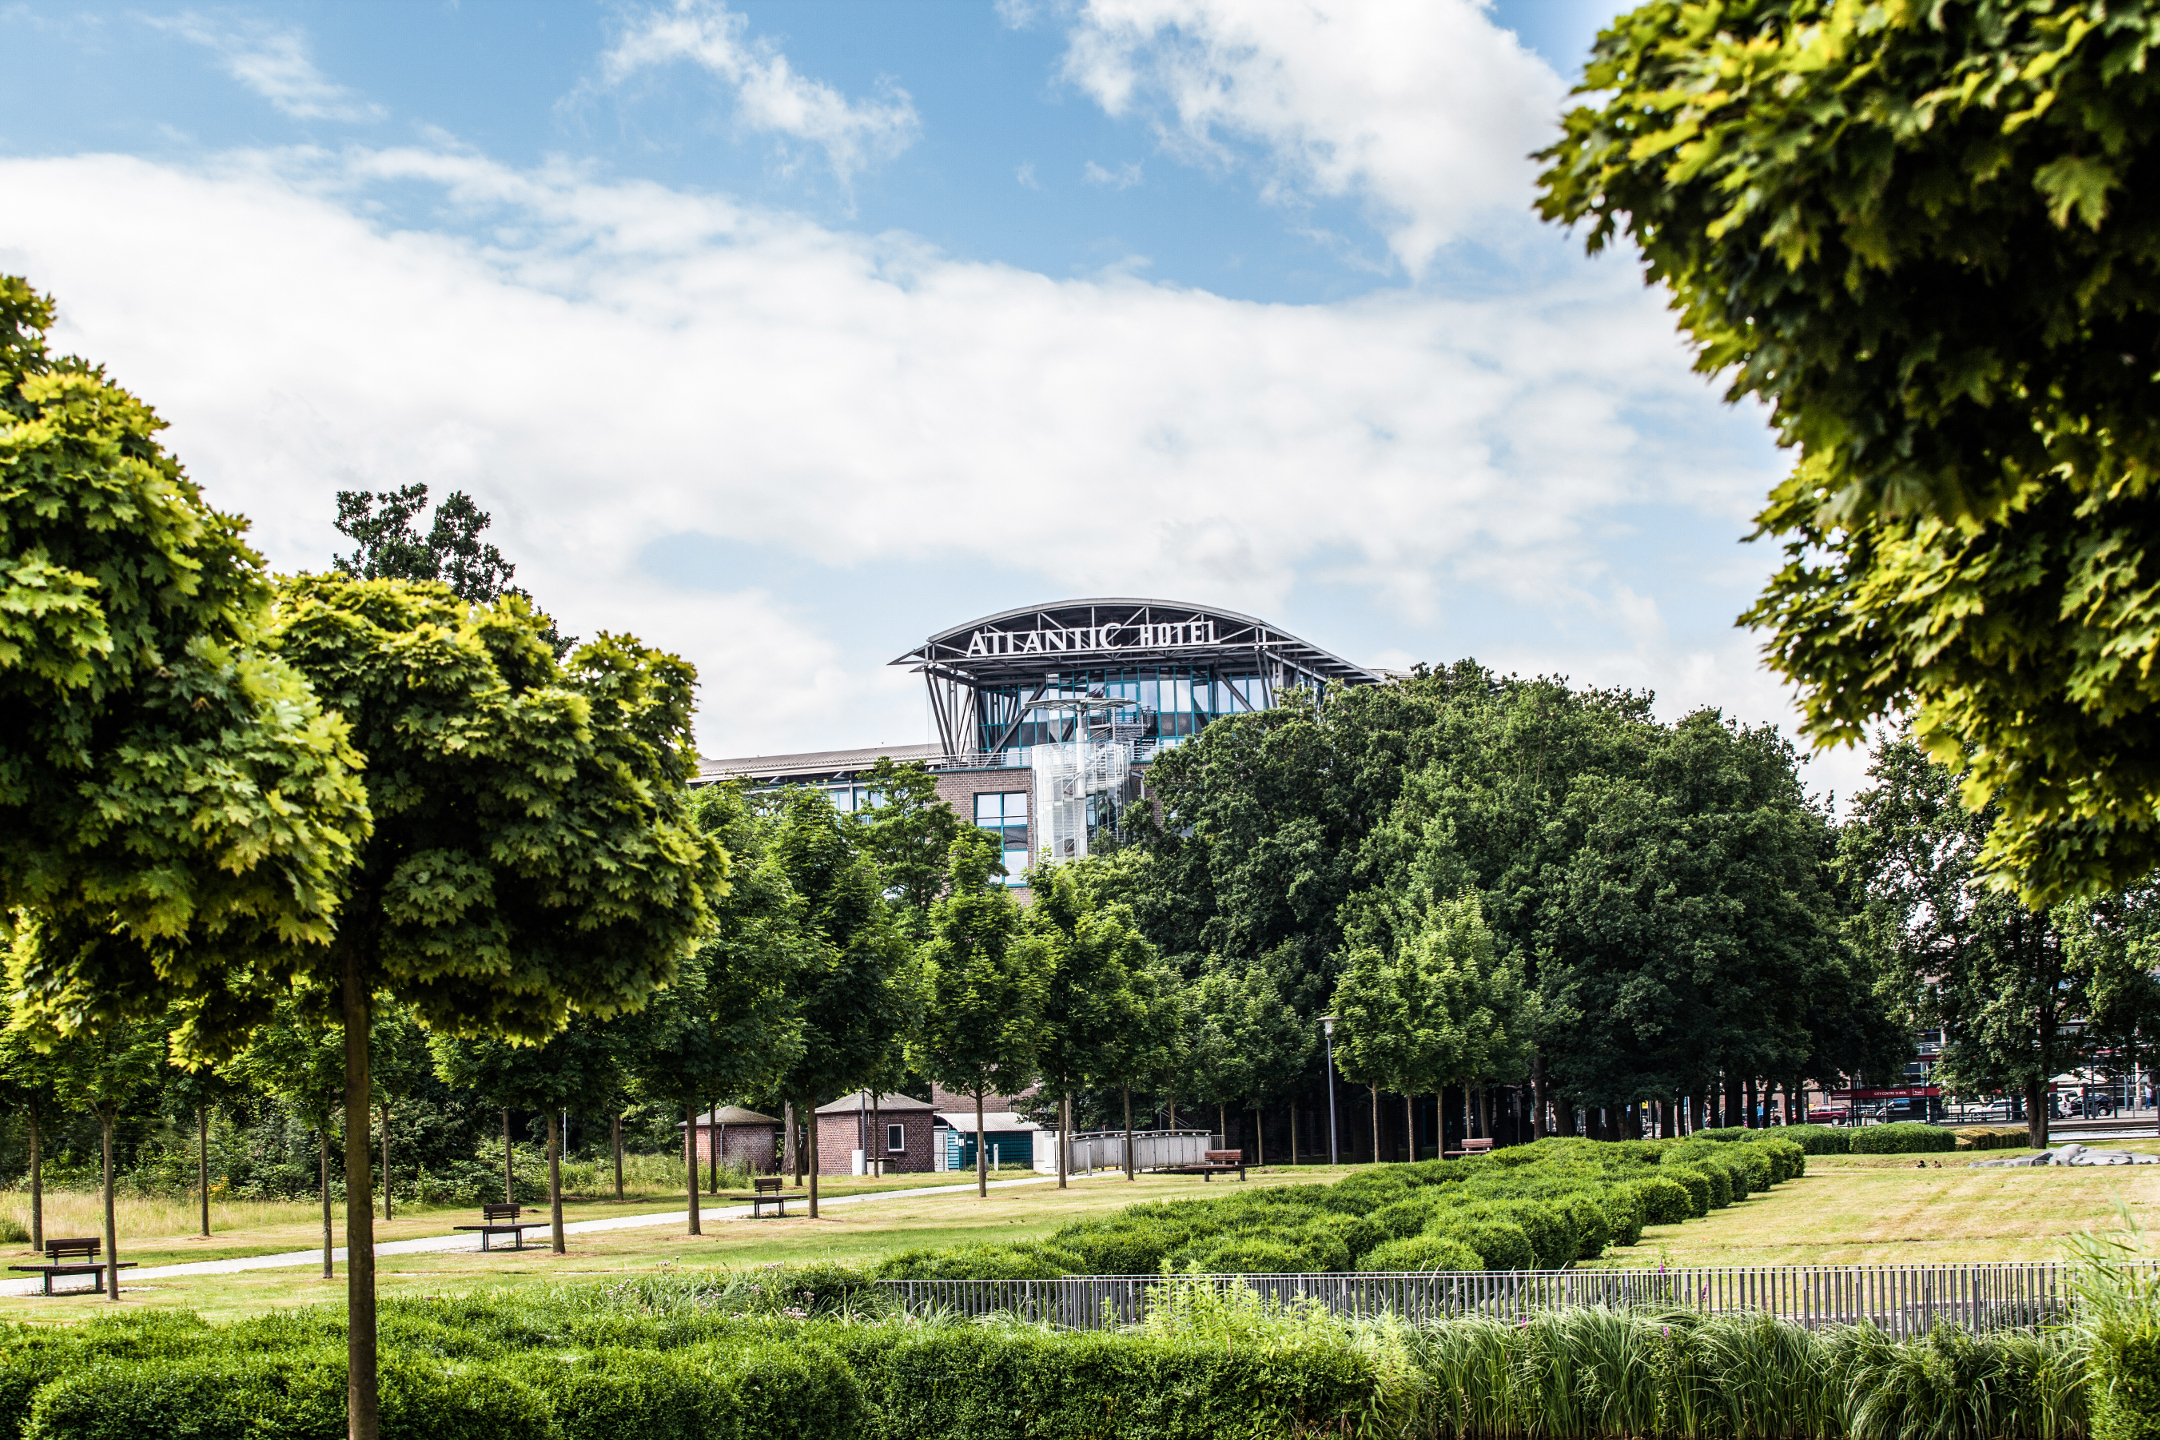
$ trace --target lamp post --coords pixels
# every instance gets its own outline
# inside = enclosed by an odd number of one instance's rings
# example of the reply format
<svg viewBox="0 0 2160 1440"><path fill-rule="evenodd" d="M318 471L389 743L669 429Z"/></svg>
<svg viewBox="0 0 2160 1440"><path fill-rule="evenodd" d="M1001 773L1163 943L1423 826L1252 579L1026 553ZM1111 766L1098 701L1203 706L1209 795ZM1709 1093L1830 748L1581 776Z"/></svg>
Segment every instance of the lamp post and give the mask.
<svg viewBox="0 0 2160 1440"><path fill-rule="evenodd" d="M1336 1130L1336 1105L1333 1081L1332 1037L1337 1018L1330 1015L1321 1017L1326 1048L1328 1098L1329 1102L1329 1121L1330 1165L1339 1165Z"/></svg>

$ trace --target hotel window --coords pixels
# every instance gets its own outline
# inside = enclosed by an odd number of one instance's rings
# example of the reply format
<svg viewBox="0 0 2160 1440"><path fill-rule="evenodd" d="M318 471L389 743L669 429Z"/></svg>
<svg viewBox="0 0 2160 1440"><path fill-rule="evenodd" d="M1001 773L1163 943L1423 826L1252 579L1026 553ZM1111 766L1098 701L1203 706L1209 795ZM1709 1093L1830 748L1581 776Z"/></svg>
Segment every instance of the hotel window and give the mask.
<svg viewBox="0 0 2160 1440"><path fill-rule="evenodd" d="M1023 885L1030 858L1028 827L1028 791L998 793L980 793L974 796L976 825L998 834L1002 852L1001 860L1007 872L1006 883L1013 886Z"/></svg>
<svg viewBox="0 0 2160 1440"><path fill-rule="evenodd" d="M903 1124L894 1123L886 1125L886 1148L889 1153L901 1153L905 1151L905 1128Z"/></svg>

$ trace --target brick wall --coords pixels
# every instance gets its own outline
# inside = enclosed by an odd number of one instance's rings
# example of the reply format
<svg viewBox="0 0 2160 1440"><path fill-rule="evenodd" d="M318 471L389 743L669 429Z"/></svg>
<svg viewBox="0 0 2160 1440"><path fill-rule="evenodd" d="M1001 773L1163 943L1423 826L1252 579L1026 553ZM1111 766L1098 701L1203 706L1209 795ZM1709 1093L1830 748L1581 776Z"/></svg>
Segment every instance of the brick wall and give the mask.
<svg viewBox="0 0 2160 1440"><path fill-rule="evenodd" d="M896 1173L919 1173L933 1170L933 1120L931 1111L911 1110L886 1112L878 1117L879 1129L896 1124L904 1126L906 1147L901 1153L885 1152L886 1170ZM852 1172L853 1152L861 1147L863 1132L869 1128L856 1112L818 1116L820 1173L845 1175ZM872 1136L873 1144L883 1140L881 1134Z"/></svg>
<svg viewBox="0 0 2160 1440"><path fill-rule="evenodd" d="M782 1127L761 1125L731 1125L720 1128L722 1133L720 1158L723 1164L731 1162L745 1163L752 1174L769 1174L777 1172L776 1148ZM697 1158L701 1167L709 1165L714 1139L713 1128L701 1124L697 1129Z"/></svg>

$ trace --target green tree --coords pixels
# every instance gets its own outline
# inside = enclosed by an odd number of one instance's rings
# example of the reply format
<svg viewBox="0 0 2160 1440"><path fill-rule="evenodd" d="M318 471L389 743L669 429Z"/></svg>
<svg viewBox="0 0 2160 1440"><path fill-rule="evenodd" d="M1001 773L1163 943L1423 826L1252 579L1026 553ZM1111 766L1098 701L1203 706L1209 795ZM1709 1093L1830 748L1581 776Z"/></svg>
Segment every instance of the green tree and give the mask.
<svg viewBox="0 0 2160 1440"><path fill-rule="evenodd" d="M369 821L344 723L323 711L303 678L259 643L272 584L238 517L213 511L156 438L164 422L86 361L52 358L44 342L54 307L16 277L0 277L0 711L10 718L0 737L0 914L24 907L38 915L24 959L24 1004L57 1034L121 1025L177 1007L183 1052L215 1053L265 1016L296 946L320 946L331 937L343 874Z"/></svg>
<svg viewBox="0 0 2160 1440"><path fill-rule="evenodd" d="M431 1034L543 1042L577 1013L596 1018L638 1008L670 981L709 919L708 899L725 883L726 857L689 822L686 784L695 767L689 726L694 673L683 661L605 634L558 663L545 624L519 596L473 607L437 583L302 576L288 583L279 604L274 645L348 724L364 764L374 832L344 877L345 905L333 946L305 975L305 995L339 1015L345 1039L345 1129L348 1188L350 1425L354 1440L373 1440L377 1430L373 1236L368 1194L371 1021L378 999L406 1007Z"/></svg>
<svg viewBox="0 0 2160 1440"><path fill-rule="evenodd" d="M1419 1087L1426 1053L1432 1043L1426 997L1417 987L1422 977L1413 969L1407 970L1373 946L1360 946L1348 955L1330 1007L1338 1021L1334 1050L1336 1067L1351 1083L1367 1085L1372 1097L1373 1160L1382 1161L1379 1093L1385 1087L1407 1095Z"/></svg>
<svg viewBox="0 0 2160 1440"><path fill-rule="evenodd" d="M907 972L911 950L884 898L878 866L851 842L851 836L822 792L802 787L786 798L770 852L803 905L802 929L811 942L809 957L796 971L788 996L802 1044L777 1086L811 1128L809 1214L817 1216L819 1171L815 1111L824 1100L867 1087L890 1070L894 1052L907 1034L913 1010Z"/></svg>
<svg viewBox="0 0 2160 1440"><path fill-rule="evenodd" d="M701 1234L695 1147L695 1117L718 1100L770 1086L803 1052L802 1026L792 1007L791 991L826 958L808 927L808 906L794 889L772 846L777 825L751 811L737 785L715 785L702 788L693 800L692 818L709 842L731 855L735 865L729 892L713 903L713 919L674 984L625 1036L633 1079L640 1093L671 1102L684 1115L688 1233Z"/></svg>
<svg viewBox="0 0 2160 1440"><path fill-rule="evenodd" d="M1802 457L1758 518L1759 534L1784 540L1787 559L1745 621L1767 633L1770 664L1799 685L1808 730L1820 742L1859 743L1872 722L1910 712L1921 749L1963 771L1967 808L1995 807L1982 867L2015 883L2031 907L2139 881L2160 863L2160 749L2152 719L2160 697L2159 431L2149 421L2160 294L2149 259L2160 214L2152 173L2160 102L2153 19L2143 6L2004 0L1854 6L1812 0L1654 0L1601 33L1561 141L1545 153L1543 214L1587 229L1593 252L1624 232L1671 298L1705 372L1729 376L1728 396L1768 402L1782 443Z"/></svg>
<svg viewBox="0 0 2160 1440"><path fill-rule="evenodd" d="M978 1196L987 1196L987 1161L983 1118L986 1092L1016 1093L1034 1080L1047 1034L1042 1015L1055 964L1052 942L1025 926L1012 892L992 877L1000 868L998 851L987 833L968 826L952 846L947 893L932 910L931 937L922 954L925 1013L920 1028L919 1068L946 1087L975 1098Z"/></svg>
<svg viewBox="0 0 2160 1440"><path fill-rule="evenodd" d="M1130 971L1122 1023L1113 1029L1095 1059L1095 1081L1117 1088L1121 1097L1124 1138L1123 1165L1128 1182L1136 1182L1132 1089L1170 1070L1176 1062L1189 1006L1184 981L1173 964L1157 955Z"/></svg>
<svg viewBox="0 0 2160 1440"><path fill-rule="evenodd" d="M61 1101L94 1112L100 1126L101 1190L108 1299L117 1304L120 1296L119 1253L114 1202L114 1130L121 1113L156 1088L164 1073L169 1031L161 1019L152 1016L70 1034L48 1031L36 1042L50 1053L51 1070ZM35 1013L20 1018L37 1024Z"/></svg>
<svg viewBox="0 0 2160 1440"><path fill-rule="evenodd" d="M1983 859L1992 813L1973 814L1959 800L1960 775L1930 760L1909 734L1885 737L1868 772L1873 784L1855 797L1852 819L1841 833L1838 861L1864 900L1852 923L1857 943L1870 954L1909 1024L1944 1029L1937 1077L1956 1093L2004 1091L2024 1096L2030 1145L2041 1149L2048 1141L2047 1087L2055 1074L2081 1061L2093 1038L2079 1021L2088 1010L2091 972L2066 940L2054 913L2031 910L2017 897L1986 885Z"/></svg>
<svg viewBox="0 0 2160 1440"><path fill-rule="evenodd" d="M383 1217L386 1223L394 1218L392 1195L392 1125L397 1105L424 1090L433 1069L433 1059L426 1034L408 1009L393 1005L376 1007L370 1042L370 1083L380 1123L381 1166Z"/></svg>
<svg viewBox="0 0 2160 1440"><path fill-rule="evenodd" d="M56 1068L51 1056L39 1048L32 1027L16 1023L17 1009L0 996L0 1103L23 1114L26 1127L31 1214L31 1248L44 1249L43 1204L43 1146L44 1122L59 1106Z"/></svg>
<svg viewBox="0 0 2160 1440"><path fill-rule="evenodd" d="M520 1043L489 1037L435 1036L430 1043L436 1074L448 1085L481 1096L494 1107L542 1112L544 1118L551 1247L555 1254L565 1253L561 1181L561 1112L573 1104L607 1094L617 1083L618 1061L606 1021L576 1014L565 1027L541 1043Z"/></svg>
<svg viewBox="0 0 2160 1440"><path fill-rule="evenodd" d="M213 1110L245 1095L245 1089L220 1070L207 1064L186 1068L170 1061L158 1087L166 1104L179 1106L193 1113L196 1124L196 1181L200 1233L205 1239L212 1235L208 1155L209 1149L209 1120Z"/></svg>
<svg viewBox="0 0 2160 1440"><path fill-rule="evenodd" d="M461 599L476 605L491 605L507 595L533 601L528 591L509 583L517 568L494 546L479 539L493 521L464 491L452 491L436 508L424 537L415 524L427 507L429 490L423 482L384 492L338 491L336 528L356 543L353 553L333 556L333 571L351 578L440 581ZM542 635L560 660L574 647L575 639L562 637L550 619Z"/></svg>
<svg viewBox="0 0 2160 1440"><path fill-rule="evenodd" d="M1058 1176L1061 1189L1068 1186L1075 1092L1110 1069L1121 1035L1145 1019L1133 989L1134 976L1154 961L1154 952L1122 907L1099 905L1066 866L1042 864L1031 875L1033 902L1023 914L1024 929L1045 941L1050 966L1042 998L1038 1063L1044 1083L1058 1104Z"/></svg>
<svg viewBox="0 0 2160 1440"><path fill-rule="evenodd" d="M331 1179L332 1143L346 1087L345 1038L337 1026L289 998L279 1005L271 1020L252 1032L248 1044L221 1067L230 1078L260 1093L271 1096L316 1131L318 1143L318 1189L321 1211L322 1275L327 1281L334 1273L335 1228ZM352 1212L356 1194L359 1211L368 1211L365 1162L357 1171L351 1166L348 1146L346 1171L348 1215ZM366 1155L367 1114L363 1108L358 1119L361 1135L360 1154ZM354 1254L348 1222L348 1276L352 1271Z"/></svg>
<svg viewBox="0 0 2160 1440"><path fill-rule="evenodd" d="M1254 1112L1258 1164L1266 1164L1262 1124L1266 1104L1286 1094L1304 1075L1315 1047L1314 1030L1283 999L1274 966L1267 957L1235 963L1213 958L1194 985L1191 1009L1195 1018L1189 1062L1196 1092L1223 1110L1234 1103Z"/></svg>
<svg viewBox="0 0 2160 1440"><path fill-rule="evenodd" d="M1403 970L1418 977L1407 987L1426 1002L1421 1033L1435 1037L1421 1046L1415 1064L1425 1073L1412 1081L1414 1088L1440 1090L1436 1080L1455 1080L1464 1090L1466 1133L1492 1134L1487 1085L1514 1082L1528 1071L1539 1011L1519 958L1501 952L1485 919L1482 897L1468 889L1451 900L1439 900L1428 909L1425 926L1400 961Z"/></svg>
<svg viewBox="0 0 2160 1440"><path fill-rule="evenodd" d="M962 822L951 805L938 794L935 777L920 763L899 764L883 755L861 778L874 795L870 808L854 812L855 843L876 865L885 890L914 915L925 918L945 885L947 859Z"/></svg>

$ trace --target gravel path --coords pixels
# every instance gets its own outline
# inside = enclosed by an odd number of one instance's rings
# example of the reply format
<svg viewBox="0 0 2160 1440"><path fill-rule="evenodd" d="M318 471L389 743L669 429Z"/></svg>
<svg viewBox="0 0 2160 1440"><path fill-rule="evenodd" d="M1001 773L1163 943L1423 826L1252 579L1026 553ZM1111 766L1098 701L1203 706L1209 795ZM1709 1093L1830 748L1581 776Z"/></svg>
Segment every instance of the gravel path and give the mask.
<svg viewBox="0 0 2160 1440"><path fill-rule="evenodd" d="M247 1257L140 1268L123 1272L123 1288L147 1279L235 1273L256 1270L320 1265L323 1251L319 1248ZM380 1243L374 1248L378 1259L401 1254L480 1251L480 1237L475 1234L451 1234ZM679 1210L564 1223L565 1235L681 1225L685 1211ZM976 1185L968 1183L819 1198L821 1208L931 1195L973 1193ZM746 1220L750 1215L749 1205L700 1210L701 1220L706 1223ZM0 1282L0 1295L34 1295L42 1289L42 1277ZM990 1182L990 1189L1055 1183L1054 1174ZM347 1259L347 1249L339 1246L332 1251L334 1262ZM82 1285L82 1277L62 1277L59 1284ZM806 1195L790 1194L789 1199L806 1200ZM526 1248L536 1248L530 1239Z"/></svg>

